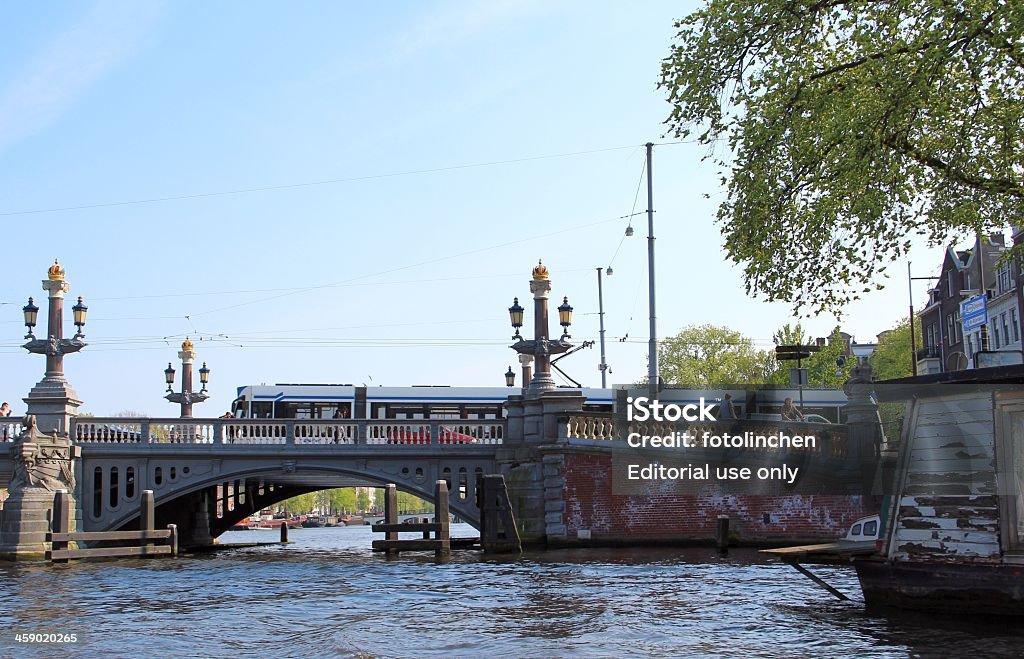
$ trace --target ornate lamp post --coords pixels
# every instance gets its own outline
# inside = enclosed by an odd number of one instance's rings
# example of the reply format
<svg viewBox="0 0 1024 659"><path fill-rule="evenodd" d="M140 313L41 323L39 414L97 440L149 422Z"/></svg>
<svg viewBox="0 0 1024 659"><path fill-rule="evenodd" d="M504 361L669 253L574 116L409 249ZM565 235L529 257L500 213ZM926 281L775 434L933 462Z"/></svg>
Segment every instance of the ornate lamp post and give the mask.
<svg viewBox="0 0 1024 659"><path fill-rule="evenodd" d="M560 324L563 328L563 336L557 340L549 340L548 325L548 299L551 288L547 267L540 263L533 270L529 288L534 297L535 339L525 340L519 335L519 329L523 323L523 309L516 298L513 305L509 310L511 323L516 332L513 338L518 341L510 347L522 356L532 356L537 364L535 370L526 392L528 396L535 397L544 391L555 389L556 386L551 376L551 355L563 353L573 347L566 339L571 338L567 331L572 319L572 309L566 297L558 308ZM528 362L522 361L525 370Z"/></svg>
<svg viewBox="0 0 1024 659"><path fill-rule="evenodd" d="M515 374L512 370L511 366L510 366L505 374L505 378L506 386L510 388L514 386L515 382Z"/></svg>
<svg viewBox="0 0 1024 659"><path fill-rule="evenodd" d="M24 346L29 352L46 356L45 377L33 387L25 399L27 410L22 431L8 448L13 464L12 478L6 485L9 496L5 502L0 529L0 556L19 558L42 558L50 547L47 534L56 518L54 507L54 491L65 490L68 507L62 510L71 529L78 529L81 515L77 500L75 459L80 450L73 445L70 433L72 418L76 416L81 402L64 377L62 356L81 350L85 345L83 331L87 310L80 297L73 308L77 334L71 339L62 338L63 296L70 288L63 268L56 260L41 285L49 295L47 331L46 338L36 338L33 332L37 322L39 309L31 298L23 309L25 325L29 329Z"/></svg>
<svg viewBox="0 0 1024 659"><path fill-rule="evenodd" d="M200 392L192 392L193 383L192 368L196 353L193 349L193 344L187 337L178 355L182 362L182 389L180 393L173 392L172 387L174 382L175 372L170 362L164 372L168 392L165 398L172 403L179 403L181 407L180 418L192 418L192 405L208 399L207 387L210 371L204 362L199 371L202 387Z"/></svg>
<svg viewBox="0 0 1024 659"><path fill-rule="evenodd" d="M27 405L27 414L36 415L40 432L48 433L53 432L68 433L71 416L75 415L80 402L63 375L63 355L80 351L85 346L83 328L86 321L87 308L80 297L72 309L77 332L72 339L63 339L63 308L64 296L71 288L65 277L65 270L56 259L54 263L48 270L47 279L42 282L43 289L49 293L48 317L46 338L36 338L33 331L37 323L39 309L30 297L27 305L23 307L24 321L28 331L25 337L28 341L23 345L30 353L46 355L46 369L44 377L30 392L25 401Z"/></svg>

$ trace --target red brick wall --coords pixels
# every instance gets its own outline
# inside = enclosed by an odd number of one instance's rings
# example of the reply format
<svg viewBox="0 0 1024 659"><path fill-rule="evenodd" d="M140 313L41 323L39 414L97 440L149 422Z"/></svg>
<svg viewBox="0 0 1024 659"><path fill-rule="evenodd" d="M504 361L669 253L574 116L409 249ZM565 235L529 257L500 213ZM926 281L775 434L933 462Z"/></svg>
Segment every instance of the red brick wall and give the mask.
<svg viewBox="0 0 1024 659"><path fill-rule="evenodd" d="M650 494L626 496L612 494L612 461L610 456L566 453L561 473L565 480L563 521L567 532L566 542L575 542L579 529L590 530L592 540L624 541L642 539L689 541L714 541L718 515L730 516L730 531L741 543L824 542L838 539L857 518L876 512L868 497L833 495L750 495L730 493L717 485L710 485L698 494L675 494L668 491L664 483L649 483Z"/></svg>

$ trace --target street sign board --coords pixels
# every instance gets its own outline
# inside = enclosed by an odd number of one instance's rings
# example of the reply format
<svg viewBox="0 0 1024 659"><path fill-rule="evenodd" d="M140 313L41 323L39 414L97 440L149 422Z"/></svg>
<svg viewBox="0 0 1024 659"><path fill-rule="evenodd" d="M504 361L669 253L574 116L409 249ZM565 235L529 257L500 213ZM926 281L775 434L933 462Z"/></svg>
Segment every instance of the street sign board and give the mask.
<svg viewBox="0 0 1024 659"><path fill-rule="evenodd" d="M963 331L966 334L978 328L987 323L987 295L981 294L961 302L961 316Z"/></svg>
<svg viewBox="0 0 1024 659"><path fill-rule="evenodd" d="M807 386L808 383L807 378L808 370L805 368L790 368L790 386Z"/></svg>
<svg viewBox="0 0 1024 659"><path fill-rule="evenodd" d="M776 358L780 361L796 360L809 358L812 354L819 351L820 347L816 345L780 345L775 348Z"/></svg>

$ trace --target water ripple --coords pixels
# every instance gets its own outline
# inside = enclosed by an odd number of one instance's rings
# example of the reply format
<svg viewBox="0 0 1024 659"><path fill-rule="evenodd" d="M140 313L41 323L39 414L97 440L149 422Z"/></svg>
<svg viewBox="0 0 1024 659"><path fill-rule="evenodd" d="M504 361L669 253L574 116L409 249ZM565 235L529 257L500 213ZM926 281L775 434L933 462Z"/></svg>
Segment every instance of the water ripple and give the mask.
<svg viewBox="0 0 1024 659"><path fill-rule="evenodd" d="M179 559L96 562L64 565L0 564L0 601L4 601L5 625L0 626L0 654L30 657L118 657L122 656L431 657L502 655L521 657L616 657L625 655L734 657L848 656L877 657L950 655L1019 656L1024 648L1024 633L1001 624L917 616L872 615L864 611L855 574L848 568L817 567L815 571L854 600L841 603L791 569L752 551L735 551L724 557L708 549L564 550L528 553L519 557L483 557L475 552L458 552L439 565L430 553L405 554L394 560L369 551L372 532L368 527L299 530L292 534L293 545L235 549ZM80 642L67 647L15 645L12 635L17 632L77 632ZM225 542L276 541L276 532L226 533ZM462 526L455 535L470 535L473 530Z"/></svg>

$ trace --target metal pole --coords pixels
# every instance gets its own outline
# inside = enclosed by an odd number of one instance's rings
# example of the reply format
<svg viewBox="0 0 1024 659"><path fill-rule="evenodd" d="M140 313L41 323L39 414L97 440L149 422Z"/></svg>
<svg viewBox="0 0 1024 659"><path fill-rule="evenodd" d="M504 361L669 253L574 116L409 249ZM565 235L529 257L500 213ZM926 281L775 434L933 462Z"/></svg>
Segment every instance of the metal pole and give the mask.
<svg viewBox="0 0 1024 659"><path fill-rule="evenodd" d="M914 323L914 310L912 298L912 287L911 262L908 261L908 283L909 305L909 314L910 330L912 354L911 353L912 363L912 375L918 376L916 360L916 343Z"/></svg>
<svg viewBox="0 0 1024 659"><path fill-rule="evenodd" d="M976 234L978 249L979 263L979 282L980 294L985 297L983 299L986 307L986 318L987 312L988 300L985 279L985 250L983 236L980 232ZM988 322L980 327L980 336L981 350L989 350Z"/></svg>
<svg viewBox="0 0 1024 659"><path fill-rule="evenodd" d="M597 267L597 272L599 299L599 322L600 352L601 362L599 366L601 373L601 387L606 389L606 373L607 369L605 347L605 331L603 319L604 314L603 307L602 274L602 267Z"/></svg>
<svg viewBox="0 0 1024 659"><path fill-rule="evenodd" d="M646 142L648 210L648 250L649 272L649 308L650 312L649 345L649 397L654 400L657 396L659 381L656 324L655 289L655 259L653 221L653 200L652 159L653 143Z"/></svg>

